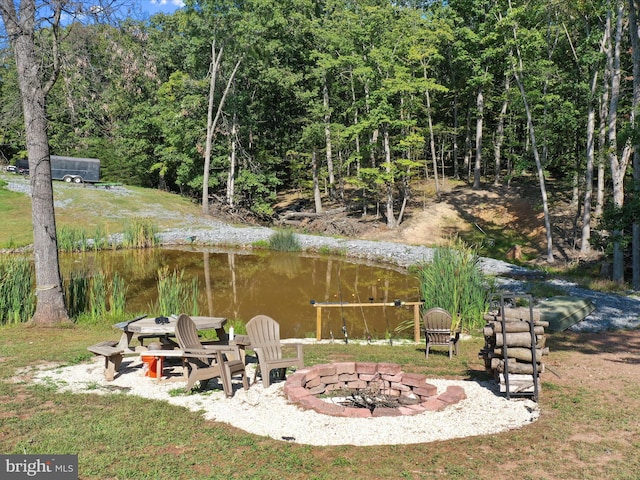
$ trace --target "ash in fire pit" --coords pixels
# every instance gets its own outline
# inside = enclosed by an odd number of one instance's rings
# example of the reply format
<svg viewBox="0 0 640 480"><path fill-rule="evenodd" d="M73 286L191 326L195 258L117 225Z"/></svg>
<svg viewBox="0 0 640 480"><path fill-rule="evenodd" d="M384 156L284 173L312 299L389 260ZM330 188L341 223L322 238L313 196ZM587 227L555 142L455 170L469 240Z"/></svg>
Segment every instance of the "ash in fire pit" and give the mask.
<svg viewBox="0 0 640 480"><path fill-rule="evenodd" d="M299 405L303 408L334 416L357 417L411 415L427 411L439 411L466 398L464 388L457 386L449 386L446 391L438 395L436 386L428 383L424 375L402 372L399 365L387 363L345 362L343 363L325 364L301 369L287 379L284 391L290 401ZM331 401L326 401L318 396L330 397Z"/></svg>
<svg viewBox="0 0 640 480"><path fill-rule="evenodd" d="M327 399L345 407L362 408L368 409L372 414L376 408L398 408L402 406L417 405L421 401L414 396L399 396L385 392L385 382L379 374L375 376L366 388L358 389L354 391L344 390L338 391L336 396Z"/></svg>

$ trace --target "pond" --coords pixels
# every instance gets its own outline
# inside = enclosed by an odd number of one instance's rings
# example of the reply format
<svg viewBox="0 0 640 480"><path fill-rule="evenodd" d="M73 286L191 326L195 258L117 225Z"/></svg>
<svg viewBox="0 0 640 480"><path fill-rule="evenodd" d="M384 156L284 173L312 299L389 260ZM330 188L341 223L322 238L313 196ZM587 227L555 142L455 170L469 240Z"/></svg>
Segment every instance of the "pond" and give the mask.
<svg viewBox="0 0 640 480"><path fill-rule="evenodd" d="M139 250L105 251L96 253L68 254L61 255L61 270L64 278L69 278L72 272L88 274L102 270L109 280L117 271L127 286L126 305L129 312L144 312L153 317L160 313L152 311L157 299L157 274L163 268L184 273L184 279L199 278L199 315L221 316L246 322L259 313L269 315L280 323L282 338L316 337L316 308L310 302L388 303L397 300L412 302L419 301L418 280L400 269L352 261L343 257L317 256L301 253L286 253L270 251L246 251L215 249L202 249L186 247ZM349 338L385 338L391 332L402 322L413 318L412 306L322 308L322 339L343 339L343 323L346 327ZM411 339L412 330L401 335Z"/></svg>

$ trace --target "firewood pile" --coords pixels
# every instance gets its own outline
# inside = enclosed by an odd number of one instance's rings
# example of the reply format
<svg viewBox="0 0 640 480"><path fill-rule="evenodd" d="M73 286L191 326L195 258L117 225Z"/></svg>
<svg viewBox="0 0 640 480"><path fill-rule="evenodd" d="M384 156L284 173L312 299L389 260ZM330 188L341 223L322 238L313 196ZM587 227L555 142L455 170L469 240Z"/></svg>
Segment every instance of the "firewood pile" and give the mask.
<svg viewBox="0 0 640 480"><path fill-rule="evenodd" d="M485 315L486 324L483 330L485 341L485 345L478 355L484 360L486 369L492 372L500 387L500 392L510 395L533 395L537 397L540 387L539 377L546 370L542 358L550 353L546 344L545 327L548 327L548 322L540 320L539 315L532 315L529 308L505 308L504 323L500 311Z"/></svg>

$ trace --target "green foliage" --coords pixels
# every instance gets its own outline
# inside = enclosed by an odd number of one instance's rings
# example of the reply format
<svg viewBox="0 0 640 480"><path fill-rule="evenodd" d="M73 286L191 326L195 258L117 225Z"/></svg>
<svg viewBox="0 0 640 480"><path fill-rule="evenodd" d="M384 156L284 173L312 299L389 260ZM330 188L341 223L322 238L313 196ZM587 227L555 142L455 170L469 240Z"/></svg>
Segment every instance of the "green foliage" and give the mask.
<svg viewBox="0 0 640 480"><path fill-rule="evenodd" d="M158 231L157 227L147 220L141 219L133 219L125 230L122 245L126 248L147 248L159 244Z"/></svg>
<svg viewBox="0 0 640 480"><path fill-rule="evenodd" d="M58 246L58 250L64 252L87 251L88 247L88 239L84 230L69 226L62 226L57 230Z"/></svg>
<svg viewBox="0 0 640 480"><path fill-rule="evenodd" d="M289 230L281 230L275 232L269 239L269 247L273 250L284 252L296 252L301 250L301 246L299 241L297 237L293 231Z"/></svg>
<svg viewBox="0 0 640 480"><path fill-rule="evenodd" d="M475 250L457 239L448 246L435 248L432 262L424 262L416 267L416 274L420 282L420 292L424 303L423 310L435 307L441 307L451 312L454 318L453 325L454 330L460 327L471 330L479 327L484 323L483 316L488 309L490 300L496 289L492 279L484 275L478 263L479 259Z"/></svg>
<svg viewBox="0 0 640 480"><path fill-rule="evenodd" d="M89 236L84 228L80 228L67 225L62 225L57 230L58 251L63 252L82 252L102 250L109 247L109 242L104 228L97 226L92 237Z"/></svg>
<svg viewBox="0 0 640 480"><path fill-rule="evenodd" d="M90 324L100 324L125 316L125 300L127 288L122 278L116 273L108 284L105 274L100 271L91 275L86 271L73 272L71 278L67 281L62 280L65 287L65 302L69 316L79 323Z"/></svg>
<svg viewBox="0 0 640 480"><path fill-rule="evenodd" d="M27 258L20 256L3 256L0 256L0 325L23 322L28 320L33 314L35 310L35 298L33 290L33 265Z"/></svg>
<svg viewBox="0 0 640 480"><path fill-rule="evenodd" d="M227 321L226 327L228 332L230 328L234 328L234 334L245 334L247 333L246 328L246 323L240 319L231 319Z"/></svg>
<svg viewBox="0 0 640 480"><path fill-rule="evenodd" d="M115 273L111 283L111 286L109 294L109 307L111 313L115 315L124 315L125 313L126 302L125 302L127 287L122 277L117 273Z"/></svg>
<svg viewBox="0 0 640 480"><path fill-rule="evenodd" d="M152 306L151 310L156 311L165 316L174 315L185 313L192 315L198 315L199 311L198 303L199 289L198 279L195 276L190 282L184 279L184 272L179 272L175 271L170 274L167 266L158 271L157 287L158 293L158 301L157 305Z"/></svg>
<svg viewBox="0 0 640 480"><path fill-rule="evenodd" d="M107 289L105 281L105 275L101 272L97 272L91 277L89 292L89 311L91 318L94 322L103 317L107 311Z"/></svg>
<svg viewBox="0 0 640 480"><path fill-rule="evenodd" d="M89 309L89 288L90 280L87 272L76 272L78 271L72 273L72 275L68 282L62 282L65 286L65 301L68 313L71 318L76 318L82 313Z"/></svg>

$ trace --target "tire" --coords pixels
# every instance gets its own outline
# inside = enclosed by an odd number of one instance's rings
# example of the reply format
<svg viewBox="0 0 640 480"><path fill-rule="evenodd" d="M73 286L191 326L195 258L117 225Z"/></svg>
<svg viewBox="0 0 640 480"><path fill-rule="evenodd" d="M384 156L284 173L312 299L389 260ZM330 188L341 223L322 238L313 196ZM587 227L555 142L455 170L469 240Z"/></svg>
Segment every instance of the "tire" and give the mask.
<svg viewBox="0 0 640 480"><path fill-rule="evenodd" d="M81 178L83 177L77 176L73 178L74 184L75 182L77 184L82 183L83 179Z"/></svg>
<svg viewBox="0 0 640 480"><path fill-rule="evenodd" d="M66 176L62 179L67 183L71 183L72 181L72 177Z"/></svg>

